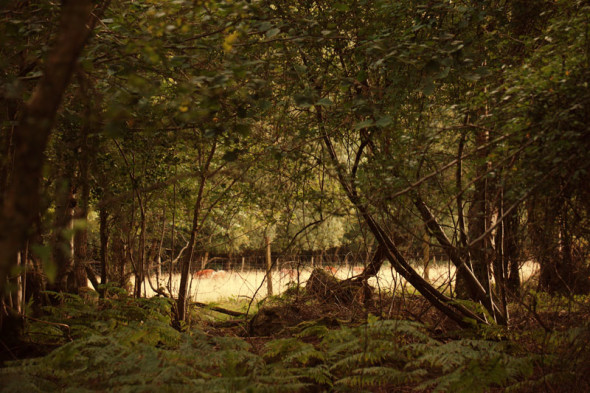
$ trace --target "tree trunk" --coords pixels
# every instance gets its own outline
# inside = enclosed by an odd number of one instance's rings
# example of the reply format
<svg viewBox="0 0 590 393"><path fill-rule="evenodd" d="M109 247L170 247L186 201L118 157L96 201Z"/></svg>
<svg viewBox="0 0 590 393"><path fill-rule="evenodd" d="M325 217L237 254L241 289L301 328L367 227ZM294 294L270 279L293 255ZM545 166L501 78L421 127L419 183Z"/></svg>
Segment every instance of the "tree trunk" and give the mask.
<svg viewBox="0 0 590 393"><path fill-rule="evenodd" d="M13 139L14 155L13 179L7 187L0 213L0 293L4 293L6 278L15 263L18 250L22 249L29 234L29 229L39 212L41 171L45 160L44 155L55 116L69 82L78 58L97 19L92 14L95 6L91 0L63 1L60 24L55 43L47 59L43 75L25 106L20 123L15 130Z"/></svg>
<svg viewBox="0 0 590 393"><path fill-rule="evenodd" d="M86 135L83 135L80 151L80 155L78 159L79 167L79 187L81 190L77 205L74 213L74 217L78 225L75 229L74 238L74 272L76 281L76 285L78 289L87 287L87 280L86 267L88 263L88 257L87 253L88 243L88 238L87 221L90 190L88 175L88 164L89 156L88 147L86 141Z"/></svg>
<svg viewBox="0 0 590 393"><path fill-rule="evenodd" d="M47 270L49 282L48 289L57 292L75 292L74 275L73 233L73 225L74 211L76 202L73 187L70 183L72 177L71 173L56 183L56 199L55 214L51 239L51 268ZM55 276L50 273L53 268L55 272Z"/></svg>
<svg viewBox="0 0 590 393"><path fill-rule="evenodd" d="M216 142L215 140L201 170L200 182L196 200L193 209L193 219L191 231L191 235L185 256L182 260L181 273L177 305L176 325L180 328L180 322L186 319L187 292L191 269L192 260L197 242L198 233L200 226L200 217L203 206L202 207L205 189L205 185L208 178L208 173L210 165L216 150Z"/></svg>
<svg viewBox="0 0 590 393"><path fill-rule="evenodd" d="M507 316L507 298L506 294L507 288L507 263L505 249L506 242L505 229L505 222L503 221L498 223L496 230L495 243L495 256L493 262L493 271L495 282L495 286L497 297L500 301L502 312ZM497 215L499 220L504 215L504 203L503 192L500 192L497 203Z"/></svg>
<svg viewBox="0 0 590 393"><path fill-rule="evenodd" d="M473 272L475 276L487 292L490 288L489 269L491 259L491 249L488 236L482 237L486 232L488 226L490 207L489 209L487 175L489 170L487 161L485 162L487 154L486 149L481 149L476 157L480 160L476 174L479 180L475 182L473 197L468 213L469 235L469 239L477 239L483 237L472 244L469 250ZM476 147L484 146L487 142L488 136L486 132L482 131L477 134L476 139ZM474 301L479 299L472 298Z"/></svg>
<svg viewBox="0 0 590 393"><path fill-rule="evenodd" d="M136 298L141 298L141 290L144 283L145 276L144 272L145 266L145 251L146 243L145 245L146 229L146 221L145 212L142 199L139 198L139 191L137 191L140 208L140 233L138 245L138 257L134 267L135 267L135 289L134 294Z"/></svg>
<svg viewBox="0 0 590 393"><path fill-rule="evenodd" d="M518 209L512 209L504 220L504 248L505 271L507 275L507 281L506 283L508 292L514 296L518 296L521 284L519 268L520 252L518 239L519 235L519 230Z"/></svg>
<svg viewBox="0 0 590 393"><path fill-rule="evenodd" d="M431 280L430 279L429 275L430 263L430 246L429 242L430 240L427 232L425 232L423 236L423 278L427 281Z"/></svg>
<svg viewBox="0 0 590 393"><path fill-rule="evenodd" d="M113 241L112 253L113 267L113 275L117 278L120 288L127 289L128 285L126 269L127 255L126 257L127 252L125 244L123 240L120 236L116 236Z"/></svg>
<svg viewBox="0 0 590 393"><path fill-rule="evenodd" d="M463 154L466 137L466 133L463 132L459 141L457 156L457 165L455 181L456 181L456 190L457 220L459 232L459 239L458 246L459 258L464 261L468 268L472 270L472 266L468 249L468 244L464 213L462 172ZM455 293L458 298L469 298L468 283L469 278L464 272L459 270L456 272L455 285Z"/></svg>
<svg viewBox="0 0 590 393"><path fill-rule="evenodd" d="M190 276L192 260L197 239L198 232L198 220L200 208L200 200L195 205L192 230L186 254L182 260L178 299L177 302L177 323L186 320L186 312L187 292Z"/></svg>
<svg viewBox="0 0 590 393"><path fill-rule="evenodd" d="M267 288L267 294L269 297L273 295L272 272L271 246L271 241L269 236L265 235L264 237L265 245L266 274Z"/></svg>
<svg viewBox="0 0 590 393"><path fill-rule="evenodd" d="M157 288L160 288L160 284L162 272L161 267L162 269L162 259L161 255L165 236L166 226L166 208L164 207L162 215L162 223L161 234L156 257L156 276Z"/></svg>
<svg viewBox="0 0 590 393"><path fill-rule="evenodd" d="M108 222L109 212L105 206L101 206L99 212L99 226L100 248L101 279L101 284L104 285L107 283L108 277L108 266L107 259L109 251L109 233Z"/></svg>

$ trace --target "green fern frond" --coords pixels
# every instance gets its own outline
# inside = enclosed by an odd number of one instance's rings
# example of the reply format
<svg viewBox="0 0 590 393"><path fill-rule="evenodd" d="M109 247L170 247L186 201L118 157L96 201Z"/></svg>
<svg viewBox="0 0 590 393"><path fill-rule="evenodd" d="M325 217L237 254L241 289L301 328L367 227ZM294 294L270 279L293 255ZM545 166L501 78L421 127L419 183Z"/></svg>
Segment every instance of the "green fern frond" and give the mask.
<svg viewBox="0 0 590 393"><path fill-rule="evenodd" d="M294 336L300 338L311 337L315 337L322 338L331 331L323 324L319 324L314 321L314 323L310 325L305 326L303 322L296 327L302 330Z"/></svg>
<svg viewBox="0 0 590 393"><path fill-rule="evenodd" d="M325 355L323 352L316 350L314 346L308 343L303 342L295 338L289 338L287 339L282 339L274 340L266 344L265 349L264 358L269 359L273 359L280 358L285 363L297 363L303 365L309 364L312 360L321 361L325 361Z"/></svg>
<svg viewBox="0 0 590 393"><path fill-rule="evenodd" d="M417 387L423 389L434 387L434 392L482 392L493 386L505 386L521 377L529 376L532 371L530 359L521 359L513 357L505 353L501 344L482 340L458 340L432 348L417 359L407 364L407 369L429 368L435 373L439 372L443 374L426 381Z"/></svg>
<svg viewBox="0 0 590 393"><path fill-rule="evenodd" d="M332 372L340 371L345 373L360 367L371 365L379 364L387 357L387 353L378 353L367 351L369 352L356 353L345 357L331 365L330 370Z"/></svg>
<svg viewBox="0 0 590 393"><path fill-rule="evenodd" d="M334 377L331 373L328 367L324 363L314 367L307 367L300 369L301 375L303 377L313 381L318 384L332 386Z"/></svg>

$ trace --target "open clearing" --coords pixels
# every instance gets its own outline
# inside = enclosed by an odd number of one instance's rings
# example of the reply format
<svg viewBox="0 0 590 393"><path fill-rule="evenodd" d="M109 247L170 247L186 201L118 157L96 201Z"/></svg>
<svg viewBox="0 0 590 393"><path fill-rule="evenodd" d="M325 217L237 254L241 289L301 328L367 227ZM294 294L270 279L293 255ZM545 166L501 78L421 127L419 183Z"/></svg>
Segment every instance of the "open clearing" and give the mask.
<svg viewBox="0 0 590 393"><path fill-rule="evenodd" d="M247 271L220 271L198 277L194 275L190 285L190 293L193 300L201 302L216 302L231 299L247 300L253 297L261 299L267 296L267 285L265 281L265 272L261 270L249 270ZM369 280L370 285L383 292L408 291L413 291L413 287L409 284L387 264L384 264L378 275ZM272 271L273 294L277 295L285 291L289 286L297 283L305 284L311 273L311 269L303 268L298 271L293 269L284 269ZM442 290L448 289L449 283L454 282L455 268L444 264L439 264L430 268L429 273L430 282ZM347 266L325 267L326 270L332 273L339 279L345 279L362 272L363 265L351 265ZM538 264L531 262L526 262L520 269L522 282L528 280L538 272ZM177 293L180 280L180 274L174 274L172 278L172 293ZM156 294L147 281L145 286L148 298ZM159 286L167 286L168 276L164 275L160 280ZM156 283L155 276L151 276L151 280L154 287ZM418 273L423 274L422 268L417 268Z"/></svg>

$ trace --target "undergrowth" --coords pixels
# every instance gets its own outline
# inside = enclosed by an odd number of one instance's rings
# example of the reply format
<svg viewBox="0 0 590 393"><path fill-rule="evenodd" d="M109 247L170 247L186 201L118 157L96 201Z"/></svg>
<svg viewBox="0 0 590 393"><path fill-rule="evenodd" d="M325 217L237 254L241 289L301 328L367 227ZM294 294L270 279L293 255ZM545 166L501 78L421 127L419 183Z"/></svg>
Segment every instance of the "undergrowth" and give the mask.
<svg viewBox="0 0 590 393"><path fill-rule="evenodd" d="M60 345L45 357L10 362L0 372L0 392L89 392L104 391L127 392L351 392L425 391L434 392L538 391L549 386L560 391L575 391L584 386L583 376L588 370L590 327L586 325L545 336L539 344L543 351L526 351L516 343L503 339L485 340L480 332L475 337L450 340L433 339L422 324L398 320L381 320L373 316L359 326L328 327L318 322L310 321L299 324L288 338L268 339L262 347L254 348L248 338L207 333L197 326L180 332L171 327L171 302L164 298L134 299L112 288L110 299L101 299L91 296L60 295L61 305L46 308L44 320L29 320L25 338L39 345Z"/></svg>

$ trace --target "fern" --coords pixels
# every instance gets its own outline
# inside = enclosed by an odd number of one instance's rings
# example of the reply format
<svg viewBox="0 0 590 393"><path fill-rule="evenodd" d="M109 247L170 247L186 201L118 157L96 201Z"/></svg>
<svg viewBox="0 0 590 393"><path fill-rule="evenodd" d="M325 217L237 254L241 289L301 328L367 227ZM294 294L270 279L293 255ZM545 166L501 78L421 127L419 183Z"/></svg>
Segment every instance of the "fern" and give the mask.
<svg viewBox="0 0 590 393"><path fill-rule="evenodd" d="M463 340L441 343L430 338L420 324L403 321L380 321L373 317L364 325L330 330L320 322L309 322L298 325L300 332L291 338L268 341L263 348L262 355L256 354L245 340L235 337L213 337L196 328L181 333L170 327L170 302L162 299L133 300L121 294L115 299L94 301L74 296L63 296L63 308L50 308L47 319L59 323L69 323L74 341L67 343L56 325L33 322L27 328L36 341L65 342L62 346L43 358L14 362L0 370L1 392L21 391L44 392L62 391L73 392L107 391L124 392L242 392L355 391L391 391L400 386L443 392L481 392L493 387L513 387L534 386L536 382L525 379L532 373L531 357L511 357L503 344L482 340ZM553 338L554 345L566 343L584 355L588 330L581 329ZM555 366L559 358L545 357L544 364L553 366L552 374L545 377L556 382L567 379L566 369Z"/></svg>
<svg viewBox="0 0 590 393"><path fill-rule="evenodd" d="M417 370L410 372L403 371L398 369L387 367L367 367L355 371L353 375L341 379L336 383L353 387L372 386L395 385L405 384L416 381L423 377L426 371L422 370Z"/></svg>
<svg viewBox="0 0 590 393"><path fill-rule="evenodd" d="M459 340L433 347L415 360L406 366L410 369L417 369L424 368L429 369L432 374L439 375L426 381L419 386L420 390L434 386L434 392L483 392L491 386L504 386L520 377L525 377L532 373L531 362L527 359L520 359L506 354L503 345L492 342L480 340Z"/></svg>
<svg viewBox="0 0 590 393"><path fill-rule="evenodd" d="M328 334L330 330L323 324L318 324L317 321L313 321L309 322L303 322L296 326L301 331L294 336L296 337L303 338L310 337L314 337L321 338Z"/></svg>

